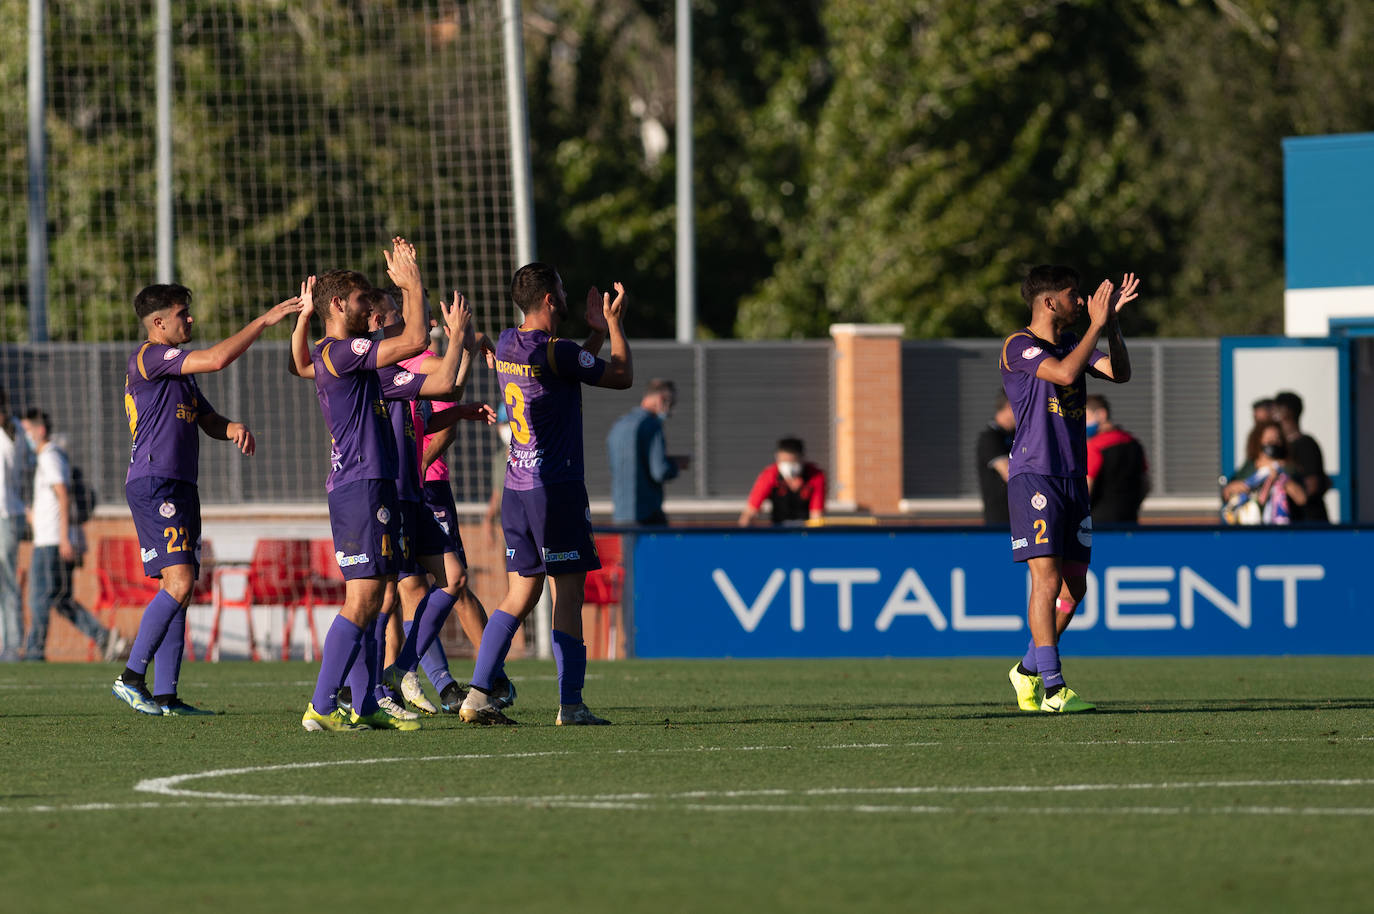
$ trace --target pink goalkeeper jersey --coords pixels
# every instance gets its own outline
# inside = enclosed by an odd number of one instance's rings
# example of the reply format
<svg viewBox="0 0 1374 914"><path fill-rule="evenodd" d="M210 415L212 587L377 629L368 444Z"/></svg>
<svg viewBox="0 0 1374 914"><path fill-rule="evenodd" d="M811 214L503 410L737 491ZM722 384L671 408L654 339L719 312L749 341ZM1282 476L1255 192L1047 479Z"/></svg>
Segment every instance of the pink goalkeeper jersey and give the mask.
<svg viewBox="0 0 1374 914"><path fill-rule="evenodd" d="M410 402L415 428L420 439L417 459L423 483L449 480L449 468L443 452L426 469L423 465L423 455L433 435L422 434L430 415L447 408L455 404L447 401L432 401L416 399ZM438 356L431 350L427 349L423 353L401 362L402 367L417 373L425 358Z"/></svg>

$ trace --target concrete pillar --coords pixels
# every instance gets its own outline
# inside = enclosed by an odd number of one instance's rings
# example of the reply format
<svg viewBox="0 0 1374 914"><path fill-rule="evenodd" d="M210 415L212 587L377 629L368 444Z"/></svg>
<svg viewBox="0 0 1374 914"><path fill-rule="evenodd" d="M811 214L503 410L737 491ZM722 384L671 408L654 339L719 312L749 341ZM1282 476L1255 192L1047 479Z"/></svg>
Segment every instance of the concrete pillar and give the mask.
<svg viewBox="0 0 1374 914"><path fill-rule="evenodd" d="M835 343L836 459L832 497L838 500L854 503L859 510L880 514L897 514L903 493L903 445L901 355L902 324L839 324L829 327Z"/></svg>

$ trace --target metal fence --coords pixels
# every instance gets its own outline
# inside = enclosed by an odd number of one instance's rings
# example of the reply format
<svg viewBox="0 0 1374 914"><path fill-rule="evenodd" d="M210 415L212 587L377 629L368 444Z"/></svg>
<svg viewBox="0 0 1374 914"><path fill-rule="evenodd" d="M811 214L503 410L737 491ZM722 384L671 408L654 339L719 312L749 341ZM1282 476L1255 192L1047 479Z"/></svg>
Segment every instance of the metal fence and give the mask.
<svg viewBox="0 0 1374 914"><path fill-rule="evenodd" d="M609 499L610 483L604 438L616 419L638 403L646 382L656 376L675 380L679 399L666 430L669 452L694 455L687 475L668 484L674 499L743 500L758 471L771 460L776 439L792 434L805 440L811 460L834 469L833 347L828 341L672 343L632 342L637 382L631 391L584 389L583 411L588 493L595 502ZM205 504L323 503L329 442L312 385L286 373L287 344L261 341L224 372L199 377L203 391L220 412L249 424L258 439L258 455L247 460L229 446L207 440L202 444L201 489ZM1166 340L1132 342L1133 380L1124 386L1090 382L1090 389L1110 398L1115 419L1144 442L1152 466L1156 496L1214 497L1219 466L1218 347L1213 341ZM872 402L871 409L900 410L905 428L904 493L910 499L977 497L973 441L990 417L999 383L996 341L951 340L903 343L901 403ZM0 378L17 410L34 405L51 413L72 457L105 503L121 503L130 437L122 405L124 378L132 344L56 344L0 347ZM501 444L492 429L463 422L450 460L457 501L477 505L490 495L492 458ZM495 402L494 375L484 367L476 371L469 398Z"/></svg>

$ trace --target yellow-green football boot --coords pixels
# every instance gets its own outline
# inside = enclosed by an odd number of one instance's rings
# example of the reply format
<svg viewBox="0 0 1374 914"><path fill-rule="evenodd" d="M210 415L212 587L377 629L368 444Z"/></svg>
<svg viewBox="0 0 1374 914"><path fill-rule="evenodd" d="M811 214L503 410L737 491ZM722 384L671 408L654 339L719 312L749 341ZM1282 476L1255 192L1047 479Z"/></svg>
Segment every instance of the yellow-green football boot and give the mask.
<svg viewBox="0 0 1374 914"><path fill-rule="evenodd" d="M322 714L315 710L312 703L308 703L301 722L304 729L313 732L328 731L335 732L359 730L364 728L353 724L350 720L348 711L337 707L327 714Z"/></svg>
<svg viewBox="0 0 1374 914"><path fill-rule="evenodd" d="M1052 696L1045 696L1040 705L1040 711L1050 713L1074 713L1095 710L1096 706L1080 698L1071 688L1065 686Z"/></svg>
<svg viewBox="0 0 1374 914"><path fill-rule="evenodd" d="M414 731L421 729L420 721L416 720L410 720L394 717L383 710L379 709L367 715L360 715L355 711L350 714L349 719L352 724L363 728L381 730Z"/></svg>
<svg viewBox="0 0 1374 914"><path fill-rule="evenodd" d="M1028 675L1020 672L1019 662L1009 670L1008 677L1016 693L1018 707L1024 711L1037 712L1041 710L1041 706L1044 695L1043 683L1039 675Z"/></svg>

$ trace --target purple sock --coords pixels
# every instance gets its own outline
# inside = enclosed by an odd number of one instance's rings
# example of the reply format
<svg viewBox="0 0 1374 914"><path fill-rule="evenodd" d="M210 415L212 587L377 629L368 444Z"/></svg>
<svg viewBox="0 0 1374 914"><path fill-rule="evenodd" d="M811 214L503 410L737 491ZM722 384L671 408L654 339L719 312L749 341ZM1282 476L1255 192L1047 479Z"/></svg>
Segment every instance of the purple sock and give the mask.
<svg viewBox="0 0 1374 914"><path fill-rule="evenodd" d="M510 648L514 635L520 624L516 617L498 609L492 613L485 627L475 662L472 684L484 691L490 691L497 670L503 668L504 660Z"/></svg>
<svg viewBox="0 0 1374 914"><path fill-rule="evenodd" d="M421 656L420 664L426 675L435 688L440 692L449 684L455 681L449 669L447 657L442 645L441 640L436 638L425 653Z"/></svg>
<svg viewBox="0 0 1374 914"><path fill-rule="evenodd" d="M421 600L418 605L413 619L408 623L402 623L407 634L401 649L398 654L395 666L407 672L414 672L418 667L418 660L420 652L417 643L422 631L420 622L428 611L428 607L434 594L440 592L432 588Z"/></svg>
<svg viewBox="0 0 1374 914"><path fill-rule="evenodd" d="M328 714L337 707L336 696L361 647L362 629L340 614L335 617L327 633L322 649L321 667L311 704L319 714Z"/></svg>
<svg viewBox="0 0 1374 914"><path fill-rule="evenodd" d="M360 648L354 658L347 675L354 711L360 715L374 714L379 708L375 692L378 679L377 654L377 641L372 626L367 626L362 633Z"/></svg>
<svg viewBox="0 0 1374 914"><path fill-rule="evenodd" d="M560 703L564 705L575 705L583 703L582 690L584 685L587 661L587 653L585 644L582 640L555 629L552 635L552 649L558 673Z"/></svg>
<svg viewBox="0 0 1374 914"><path fill-rule="evenodd" d="M169 623L164 637L154 654L154 682L153 695L158 696L176 695L179 673L183 659L186 628L186 607L180 607Z"/></svg>
<svg viewBox="0 0 1374 914"><path fill-rule="evenodd" d="M1036 646L1035 651L1037 668L1047 691L1064 685L1059 654L1057 646Z"/></svg>
<svg viewBox="0 0 1374 914"><path fill-rule="evenodd" d="M1026 652L1021 662L1021 666L1028 672L1034 674L1038 671L1038 663L1036 657L1036 646L1034 640L1031 638Z"/></svg>
<svg viewBox="0 0 1374 914"><path fill-rule="evenodd" d="M441 590L435 590L431 592L423 617L417 614L416 621L418 630L415 642L417 655L424 656L433 644L437 643L442 629L453 609L455 601L453 596ZM418 667L418 656L417 663L407 668L413 671Z"/></svg>
<svg viewBox="0 0 1374 914"><path fill-rule="evenodd" d="M381 671L386 667L385 658L387 631L390 616L390 612L380 612L372 627L372 638L375 642L376 652L376 668ZM378 700L385 695L389 695L389 691L379 677L373 688L373 696Z"/></svg>
<svg viewBox="0 0 1374 914"><path fill-rule="evenodd" d="M148 666L165 637L172 620L182 608L176 599L164 590L159 590L144 610L127 665L128 669L139 674L145 674Z"/></svg>

